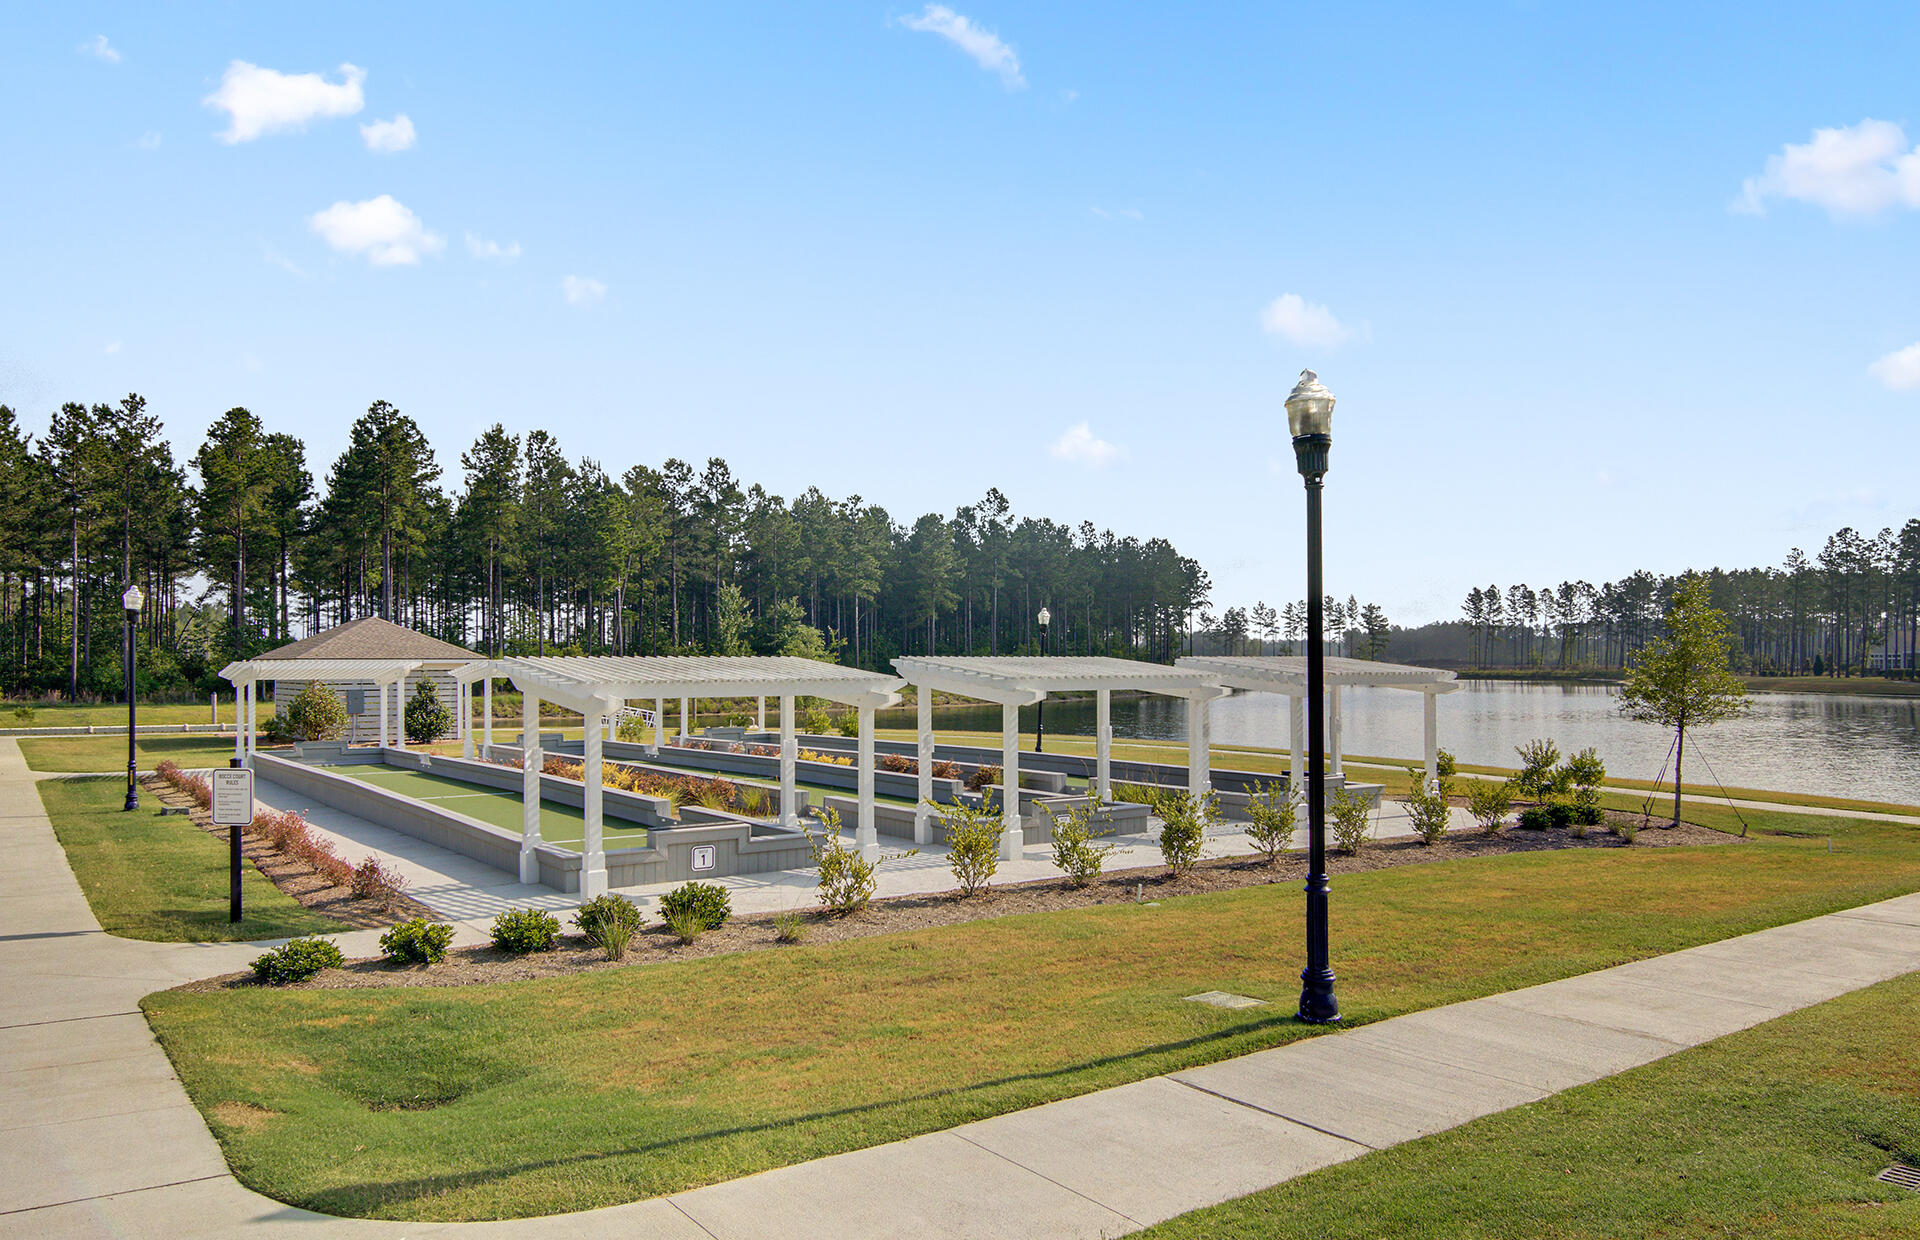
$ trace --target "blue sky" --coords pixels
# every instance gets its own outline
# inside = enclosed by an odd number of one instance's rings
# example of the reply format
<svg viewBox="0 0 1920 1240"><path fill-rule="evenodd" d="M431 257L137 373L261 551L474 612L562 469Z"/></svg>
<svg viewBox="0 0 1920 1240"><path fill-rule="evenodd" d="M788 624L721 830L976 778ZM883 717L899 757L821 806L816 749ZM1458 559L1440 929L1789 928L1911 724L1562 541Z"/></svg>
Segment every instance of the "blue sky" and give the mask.
<svg viewBox="0 0 1920 1240"><path fill-rule="evenodd" d="M1328 497L1328 585L1382 603L1400 623L1454 616L1472 584L1610 579L1638 567L1768 563L1846 523L1872 531L1920 513L1911 464L1920 390L1920 303L1911 260L1920 223L1920 23L1906 6L1005 6L939 6L326 6L11 6L1 15L0 396L38 429L58 402L145 393L184 454L218 413L239 403L304 438L320 474L370 401L387 398L422 423L447 467L486 424L546 428L607 467L724 455L739 475L790 497L809 484L883 503L903 524L1002 487L1020 512L1169 538L1212 571L1219 606L1301 594L1301 501L1280 403L1304 365L1339 395Z"/></svg>

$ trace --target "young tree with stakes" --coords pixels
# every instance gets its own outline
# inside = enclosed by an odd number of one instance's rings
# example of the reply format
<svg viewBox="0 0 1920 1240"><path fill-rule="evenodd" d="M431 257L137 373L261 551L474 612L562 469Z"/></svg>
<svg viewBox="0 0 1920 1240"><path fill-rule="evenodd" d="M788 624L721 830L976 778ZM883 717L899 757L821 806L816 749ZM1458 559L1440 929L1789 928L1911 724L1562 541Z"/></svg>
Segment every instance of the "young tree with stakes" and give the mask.
<svg viewBox="0 0 1920 1240"><path fill-rule="evenodd" d="M1676 729L1673 825L1679 825L1682 801L1682 765L1687 727L1704 726L1743 714L1749 707L1745 685L1729 670L1729 631L1725 615L1710 604L1707 579L1698 574L1687 574L1675 589L1665 617L1665 631L1632 655L1622 693L1622 710L1628 717Z"/></svg>

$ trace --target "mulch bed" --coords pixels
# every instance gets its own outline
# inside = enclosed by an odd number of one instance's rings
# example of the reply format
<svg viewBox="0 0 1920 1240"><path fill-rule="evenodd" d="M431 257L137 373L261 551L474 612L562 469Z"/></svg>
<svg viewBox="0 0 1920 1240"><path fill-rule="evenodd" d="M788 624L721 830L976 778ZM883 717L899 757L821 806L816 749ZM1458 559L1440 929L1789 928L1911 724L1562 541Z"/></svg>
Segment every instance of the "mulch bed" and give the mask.
<svg viewBox="0 0 1920 1240"><path fill-rule="evenodd" d="M1186 875L1175 879L1160 865L1108 872L1084 889L1073 889L1059 878L993 886L987 894L962 899L955 891L876 899L862 914L835 917L811 908L803 911L806 944L827 943L1020 914L1143 901L1305 880L1306 855L1292 852L1270 866L1261 858L1234 857L1203 861ZM351 961L342 969L327 969L299 989L469 985L513 981L783 947L775 936L776 913L736 916L692 945L684 945L662 924L649 925L633 938L625 959L613 963L578 935L564 934L554 951L517 955L486 946L453 949L434 966L395 965L379 957ZM1576 837L1571 829L1525 830L1510 826L1498 836L1455 832L1431 847L1410 838L1371 843L1354 855L1329 853L1329 872L1335 876L1404 865L1426 864L1516 853L1579 849L1635 848L1739 844L1740 838L1699 826L1642 829L1631 846L1604 825ZM256 985L251 974L234 974L190 983L183 990L220 990ZM1607 819L1638 828L1641 816L1609 812Z"/></svg>
<svg viewBox="0 0 1920 1240"><path fill-rule="evenodd" d="M302 862L290 857L255 835L242 832L242 853L270 882L301 905L357 929L381 928L414 917L435 918L432 909L404 895L383 900L355 896L349 888L333 885ZM185 809L190 822L226 844L231 828L213 824L210 812L195 805L191 798L156 775L141 776L140 785L167 807Z"/></svg>

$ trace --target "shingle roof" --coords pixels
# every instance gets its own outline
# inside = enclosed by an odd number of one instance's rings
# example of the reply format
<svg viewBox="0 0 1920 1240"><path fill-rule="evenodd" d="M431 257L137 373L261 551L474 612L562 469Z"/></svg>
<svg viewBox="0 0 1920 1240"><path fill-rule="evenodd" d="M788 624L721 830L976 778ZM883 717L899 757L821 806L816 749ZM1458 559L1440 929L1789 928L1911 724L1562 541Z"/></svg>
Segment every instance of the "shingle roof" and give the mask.
<svg viewBox="0 0 1920 1240"><path fill-rule="evenodd" d="M260 660L414 660L438 662L477 660L483 656L432 636L395 624L378 617L363 617L256 656Z"/></svg>

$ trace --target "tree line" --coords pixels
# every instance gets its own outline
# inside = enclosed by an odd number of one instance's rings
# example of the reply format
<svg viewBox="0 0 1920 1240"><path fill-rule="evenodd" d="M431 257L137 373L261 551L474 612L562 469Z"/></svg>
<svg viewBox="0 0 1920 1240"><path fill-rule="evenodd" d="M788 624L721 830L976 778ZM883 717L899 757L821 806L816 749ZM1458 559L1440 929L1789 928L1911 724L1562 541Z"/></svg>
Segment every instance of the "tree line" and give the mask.
<svg viewBox="0 0 1920 1240"><path fill-rule="evenodd" d="M1729 619L1734 670L1749 674L1914 675L1920 656L1920 517L1869 536L1848 527L1833 533L1813 557L1793 547L1778 566L1727 570L1716 568L1701 573L1711 604ZM1641 571L1597 587L1580 580L1537 589L1524 585L1475 587L1464 598L1463 619L1394 632L1393 641L1410 659L1481 668L1617 669L1660 632L1663 616L1686 575L1663 576Z"/></svg>
<svg viewBox="0 0 1920 1240"><path fill-rule="evenodd" d="M737 478L723 458L633 465L617 476L594 457L569 458L552 432L493 426L444 464L414 420L380 400L352 424L345 450L316 480L301 439L238 407L217 418L191 456L180 460L138 394L112 405L65 403L37 438L0 405L0 687L11 693L117 694L123 591L136 582L146 595L136 623L142 691L205 689L222 663L355 618L374 614L489 654L799 653L879 669L899 653L1040 653L1039 608L1052 611L1044 652L1169 659L1179 652L1210 592L1207 573L1168 542L1019 514L997 488L948 516L930 512L905 525L857 494L834 498L815 486L790 500Z"/></svg>

